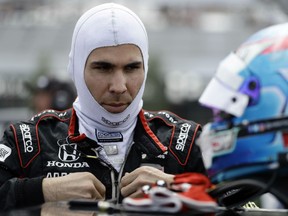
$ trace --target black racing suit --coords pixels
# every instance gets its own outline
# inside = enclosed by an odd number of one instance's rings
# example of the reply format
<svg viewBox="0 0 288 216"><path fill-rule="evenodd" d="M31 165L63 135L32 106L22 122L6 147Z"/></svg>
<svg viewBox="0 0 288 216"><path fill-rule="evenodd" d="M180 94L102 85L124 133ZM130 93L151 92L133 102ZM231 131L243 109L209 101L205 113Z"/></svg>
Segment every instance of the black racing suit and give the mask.
<svg viewBox="0 0 288 216"><path fill-rule="evenodd" d="M127 157L119 174L109 163L99 158L98 159L86 157L87 155L96 156L101 146L94 141L78 133L78 122L74 109L63 111L47 110L33 117L31 120L11 125L4 133L3 139L0 142L0 209L16 208L25 206L42 204L44 201L42 189L42 180L46 177L56 177L66 175L70 173L87 171L92 173L106 186L106 199L116 198L120 203L123 198L119 192L118 185L123 174L130 172L141 166L142 164L160 167L167 173L174 174L186 172L197 172L206 174L199 147L195 144L195 140L198 136L201 130L200 125L194 122L182 119L173 113L165 111L153 112L141 110L139 114L134 136L134 142L130 149Z"/></svg>

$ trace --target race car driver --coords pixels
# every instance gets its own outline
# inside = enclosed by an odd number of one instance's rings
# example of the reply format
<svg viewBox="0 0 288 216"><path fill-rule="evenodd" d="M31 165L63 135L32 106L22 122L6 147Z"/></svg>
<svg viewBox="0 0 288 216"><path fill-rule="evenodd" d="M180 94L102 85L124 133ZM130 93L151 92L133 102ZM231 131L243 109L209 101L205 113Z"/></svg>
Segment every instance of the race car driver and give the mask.
<svg viewBox="0 0 288 216"><path fill-rule="evenodd" d="M92 8L82 15L75 26L69 58L68 70L75 84L78 97L74 103L72 109L64 111L47 110L34 116L31 120L20 122L9 127L6 131L0 143L0 209L6 209L40 204L44 202L49 202L76 199L91 199L95 200L112 199L120 202L125 197L137 197L141 193L141 185L154 183L158 178L170 183L176 173L193 172L206 173L199 147L194 143L201 130L200 125L192 121L185 120L168 111L147 112L142 109L143 103L142 99L148 68L148 40L145 28L143 24L136 14L126 7L112 3L107 3Z"/></svg>

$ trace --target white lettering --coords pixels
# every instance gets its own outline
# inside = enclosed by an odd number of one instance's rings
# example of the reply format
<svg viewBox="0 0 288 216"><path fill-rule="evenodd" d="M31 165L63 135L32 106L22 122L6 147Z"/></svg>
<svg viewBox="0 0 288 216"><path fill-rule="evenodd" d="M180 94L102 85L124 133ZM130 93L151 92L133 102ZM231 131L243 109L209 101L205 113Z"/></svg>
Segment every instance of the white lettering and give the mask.
<svg viewBox="0 0 288 216"><path fill-rule="evenodd" d="M165 112L161 111L163 112L158 112L158 113L163 115L172 123L177 123L177 122L169 113Z"/></svg>
<svg viewBox="0 0 288 216"><path fill-rule="evenodd" d="M57 161L47 161L47 167L54 167L55 166L55 162Z"/></svg>
<svg viewBox="0 0 288 216"><path fill-rule="evenodd" d="M182 124L180 129L180 133L177 139L176 150L178 150L183 151L185 147L186 142L191 125L187 123L183 123L185 124Z"/></svg>
<svg viewBox="0 0 288 216"><path fill-rule="evenodd" d="M29 125L23 124L22 125L21 123L20 128L22 135L22 137L24 145L24 150L25 154L27 152L31 153L33 151L32 138Z"/></svg>
<svg viewBox="0 0 288 216"><path fill-rule="evenodd" d="M145 115L146 115L150 118L154 117L154 115L145 111L144 114Z"/></svg>
<svg viewBox="0 0 288 216"><path fill-rule="evenodd" d="M68 175L69 174L65 172L61 173L63 172L58 173L60 172L52 172L54 173L48 172L46 176L47 178L60 177Z"/></svg>
<svg viewBox="0 0 288 216"><path fill-rule="evenodd" d="M90 167L88 163L86 162L79 162L71 163L67 163L56 161L47 161L47 167L57 167L61 168L64 167L73 168L77 168Z"/></svg>
<svg viewBox="0 0 288 216"><path fill-rule="evenodd" d="M67 112L62 112L64 113L59 113L59 115L57 116L62 117L66 116Z"/></svg>
<svg viewBox="0 0 288 216"><path fill-rule="evenodd" d="M112 122L107 119L106 118L102 116L101 120L106 124L109 125L116 127L114 126L119 126L126 122L130 117L130 114L128 114L124 119L118 122Z"/></svg>
<svg viewBox="0 0 288 216"><path fill-rule="evenodd" d="M48 109L50 110L46 110L42 112L40 112L40 113L36 115L31 118L31 121L34 121L35 118L39 117L44 114L51 113L52 113L58 116L59 117L63 117L68 113L66 112L61 113L63 112L59 113L58 113L54 110L52 109Z"/></svg>
<svg viewBox="0 0 288 216"><path fill-rule="evenodd" d="M157 158L165 159L165 155L161 154L163 155L158 155Z"/></svg>

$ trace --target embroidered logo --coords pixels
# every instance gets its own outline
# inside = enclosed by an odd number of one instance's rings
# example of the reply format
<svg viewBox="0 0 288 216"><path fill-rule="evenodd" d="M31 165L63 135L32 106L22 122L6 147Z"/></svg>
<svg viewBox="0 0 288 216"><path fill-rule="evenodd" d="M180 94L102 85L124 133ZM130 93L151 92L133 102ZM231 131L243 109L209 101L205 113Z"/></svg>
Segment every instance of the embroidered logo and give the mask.
<svg viewBox="0 0 288 216"><path fill-rule="evenodd" d="M25 153L29 152L29 153L33 152L34 148L33 149L32 138L31 133L30 126L26 124L21 124L20 127L21 132L24 145L24 151Z"/></svg>
<svg viewBox="0 0 288 216"><path fill-rule="evenodd" d="M62 144L59 148L58 156L61 161L66 162L73 162L78 160L80 156L80 154L77 150L77 145L75 144Z"/></svg>
<svg viewBox="0 0 288 216"><path fill-rule="evenodd" d="M5 161L8 156L10 156L11 152L11 148L8 147L2 144L0 144L0 161L3 162Z"/></svg>
<svg viewBox="0 0 288 216"><path fill-rule="evenodd" d="M121 132L110 132L100 131L96 129L95 128L95 133L97 141L102 143L113 142L122 142L123 140L123 136Z"/></svg>
<svg viewBox="0 0 288 216"><path fill-rule="evenodd" d="M176 150L178 150L183 151L185 147L186 142L191 125L187 123L183 123L185 124L182 124L180 129L180 133L177 139Z"/></svg>
<svg viewBox="0 0 288 216"><path fill-rule="evenodd" d="M117 145L104 145L103 147L105 152L106 152L107 155L117 155L118 153L118 149Z"/></svg>
<svg viewBox="0 0 288 216"><path fill-rule="evenodd" d="M130 115L131 114L127 115L128 116L121 121L117 122L112 122L107 119L103 117L102 116L102 121L106 124L110 126L117 127L121 125L127 121L129 119Z"/></svg>
<svg viewBox="0 0 288 216"><path fill-rule="evenodd" d="M163 115L167 118L167 120L171 122L172 123L176 124L177 122L170 114L164 111L160 111L162 112L158 112L158 114Z"/></svg>

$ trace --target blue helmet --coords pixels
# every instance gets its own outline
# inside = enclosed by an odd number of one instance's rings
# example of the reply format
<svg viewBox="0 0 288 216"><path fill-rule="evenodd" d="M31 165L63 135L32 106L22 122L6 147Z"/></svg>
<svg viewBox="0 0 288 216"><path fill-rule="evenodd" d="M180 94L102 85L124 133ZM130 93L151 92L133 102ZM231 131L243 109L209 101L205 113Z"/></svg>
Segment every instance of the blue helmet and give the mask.
<svg viewBox="0 0 288 216"><path fill-rule="evenodd" d="M203 127L203 131L197 142L202 150L205 164L212 182L219 182L236 179L258 173L276 170L288 169L288 84L288 23L284 23L266 28L256 33L249 38L234 52L228 55L220 64L215 74L200 97L199 102L203 105L212 109L214 114L213 122L209 122Z"/></svg>

